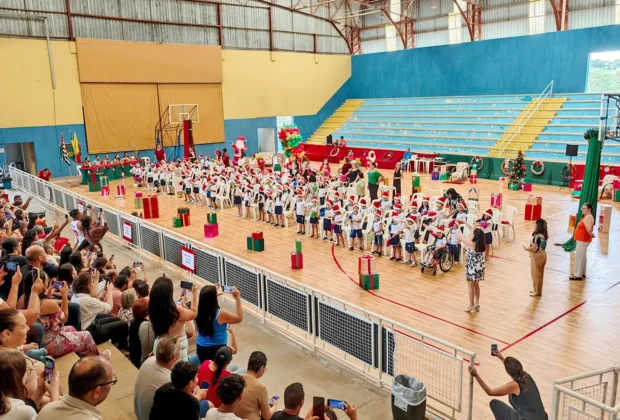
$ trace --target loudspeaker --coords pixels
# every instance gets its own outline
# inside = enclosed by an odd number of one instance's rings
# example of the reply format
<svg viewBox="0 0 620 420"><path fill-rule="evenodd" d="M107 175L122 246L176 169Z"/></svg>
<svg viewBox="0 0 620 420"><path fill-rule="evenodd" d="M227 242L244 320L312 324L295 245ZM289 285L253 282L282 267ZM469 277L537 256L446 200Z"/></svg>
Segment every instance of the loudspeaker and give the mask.
<svg viewBox="0 0 620 420"><path fill-rule="evenodd" d="M578 145L567 144L566 147L566 156L574 157L578 155Z"/></svg>
<svg viewBox="0 0 620 420"><path fill-rule="evenodd" d="M333 138L331 134L326 137L326 144L328 145L332 145L333 143Z"/></svg>

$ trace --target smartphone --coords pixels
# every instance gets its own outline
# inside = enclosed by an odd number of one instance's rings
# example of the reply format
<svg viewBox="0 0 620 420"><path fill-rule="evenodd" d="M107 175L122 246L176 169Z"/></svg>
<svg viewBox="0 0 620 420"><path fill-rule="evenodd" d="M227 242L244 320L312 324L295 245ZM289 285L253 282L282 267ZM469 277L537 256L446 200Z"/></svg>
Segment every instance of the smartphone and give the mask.
<svg viewBox="0 0 620 420"><path fill-rule="evenodd" d="M10 272L14 273L16 272L18 268L18 264L16 262L12 262L6 261L4 265L5 269L5 270L8 274Z"/></svg>
<svg viewBox="0 0 620 420"><path fill-rule="evenodd" d="M142 268L143 264L142 262L133 262L133 268Z"/></svg>
<svg viewBox="0 0 620 420"><path fill-rule="evenodd" d="M232 293L233 290L231 286L222 286L222 291L225 293Z"/></svg>
<svg viewBox="0 0 620 420"><path fill-rule="evenodd" d="M50 356L45 356L44 361L45 365L45 369L44 373L45 379L50 384L53 378L53 374L55 363L55 359Z"/></svg>
<svg viewBox="0 0 620 420"><path fill-rule="evenodd" d="M491 354L492 356L496 356L498 352L498 345L496 344L492 344L491 347Z"/></svg>
<svg viewBox="0 0 620 420"><path fill-rule="evenodd" d="M63 287L64 285L62 281L53 281L52 284L54 288L56 291L60 291Z"/></svg>
<svg viewBox="0 0 620 420"><path fill-rule="evenodd" d="M186 297L187 291L187 289L183 289L181 293L180 300L182 301L183 298Z"/></svg>
<svg viewBox="0 0 620 420"><path fill-rule="evenodd" d="M279 400L279 396L276 395L274 396L273 397L269 399L269 405L272 406L273 406L274 403Z"/></svg>
<svg viewBox="0 0 620 420"><path fill-rule="evenodd" d="M203 381L200 385L200 389L208 389L210 385L210 383L205 380L206 381Z"/></svg>
<svg viewBox="0 0 620 420"><path fill-rule="evenodd" d="M333 409L337 409L344 410L346 409L345 404L346 403L342 400L328 399L327 405L331 408Z"/></svg>
<svg viewBox="0 0 620 420"><path fill-rule="evenodd" d="M40 278L40 272L38 268L34 268L33 266L32 270L34 278L35 281Z"/></svg>
<svg viewBox="0 0 620 420"><path fill-rule="evenodd" d="M193 287L193 283L189 281L181 281L181 285L180 285L182 289L187 290L191 290Z"/></svg>
<svg viewBox="0 0 620 420"><path fill-rule="evenodd" d="M312 414L313 416L317 416L319 420L325 420L324 414L325 410L325 399L322 397L313 397Z"/></svg>

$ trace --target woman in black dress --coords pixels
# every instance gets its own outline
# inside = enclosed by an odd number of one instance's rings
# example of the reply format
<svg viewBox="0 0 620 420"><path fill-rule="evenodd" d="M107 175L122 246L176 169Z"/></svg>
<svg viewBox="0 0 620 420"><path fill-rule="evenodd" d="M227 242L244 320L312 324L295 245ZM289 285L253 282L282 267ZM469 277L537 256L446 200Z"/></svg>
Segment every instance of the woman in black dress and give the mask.
<svg viewBox="0 0 620 420"><path fill-rule="evenodd" d="M399 163L398 162L394 170L393 177L393 185L395 189L395 194L402 194L401 189L401 181L402 177L401 172L401 164Z"/></svg>

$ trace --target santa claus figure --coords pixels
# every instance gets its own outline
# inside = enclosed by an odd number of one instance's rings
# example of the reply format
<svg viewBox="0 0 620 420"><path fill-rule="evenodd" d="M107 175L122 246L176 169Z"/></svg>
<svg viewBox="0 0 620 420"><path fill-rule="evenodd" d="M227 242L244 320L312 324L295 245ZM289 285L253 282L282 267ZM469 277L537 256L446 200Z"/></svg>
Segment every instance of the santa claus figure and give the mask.
<svg viewBox="0 0 620 420"><path fill-rule="evenodd" d="M241 154L247 150L246 143L247 140L244 137L241 136L237 137L236 142L232 144L232 146L234 150L233 161L233 165L237 165L237 163L241 156Z"/></svg>

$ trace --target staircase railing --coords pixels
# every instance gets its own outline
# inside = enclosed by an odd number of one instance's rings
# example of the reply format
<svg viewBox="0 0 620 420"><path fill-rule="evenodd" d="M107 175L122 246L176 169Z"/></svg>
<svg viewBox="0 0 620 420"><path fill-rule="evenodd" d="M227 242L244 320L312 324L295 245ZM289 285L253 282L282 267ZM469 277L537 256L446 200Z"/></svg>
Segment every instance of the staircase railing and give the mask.
<svg viewBox="0 0 620 420"><path fill-rule="evenodd" d="M512 124L510 129L505 137L498 146L500 150L497 157L502 157L503 153L516 137L520 135L525 125L528 123L529 119L539 111L540 107L544 100L553 94L553 79L534 101L535 106L532 107L527 111L519 116L517 120Z"/></svg>

